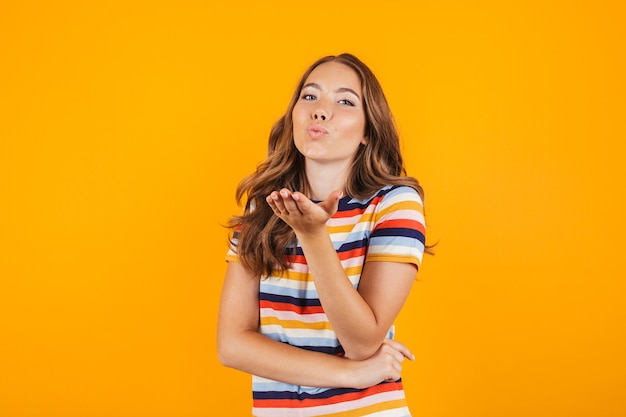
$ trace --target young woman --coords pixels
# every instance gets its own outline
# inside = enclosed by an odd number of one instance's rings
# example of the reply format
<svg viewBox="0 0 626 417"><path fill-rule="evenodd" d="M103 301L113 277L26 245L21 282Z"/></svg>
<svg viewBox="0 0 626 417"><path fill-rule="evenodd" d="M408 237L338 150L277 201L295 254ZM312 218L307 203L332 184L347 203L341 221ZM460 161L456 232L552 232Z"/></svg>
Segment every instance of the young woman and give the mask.
<svg viewBox="0 0 626 417"><path fill-rule="evenodd" d="M407 347L393 339L393 323L408 295L426 247L422 190L416 179L406 176L400 152L398 135L382 88L370 69L351 54L322 57L305 72L283 117L274 125L269 138L268 156L255 172L239 183L237 201L247 198L244 213L231 219L233 231L218 320L218 352L222 364L253 374L253 415L262 417L335 415L366 416L410 416L400 377L404 358L415 359Z"/></svg>

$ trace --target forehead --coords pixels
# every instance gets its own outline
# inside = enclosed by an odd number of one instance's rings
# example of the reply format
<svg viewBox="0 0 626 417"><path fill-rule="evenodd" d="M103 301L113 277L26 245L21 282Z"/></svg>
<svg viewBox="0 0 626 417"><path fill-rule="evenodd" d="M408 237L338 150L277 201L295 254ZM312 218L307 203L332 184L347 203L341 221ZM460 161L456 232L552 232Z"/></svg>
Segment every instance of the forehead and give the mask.
<svg viewBox="0 0 626 417"><path fill-rule="evenodd" d="M356 91L361 91L361 82L359 76L353 69L346 65L332 61L321 64L314 69L306 79L305 84L314 83L324 87L332 89L337 88L350 88Z"/></svg>

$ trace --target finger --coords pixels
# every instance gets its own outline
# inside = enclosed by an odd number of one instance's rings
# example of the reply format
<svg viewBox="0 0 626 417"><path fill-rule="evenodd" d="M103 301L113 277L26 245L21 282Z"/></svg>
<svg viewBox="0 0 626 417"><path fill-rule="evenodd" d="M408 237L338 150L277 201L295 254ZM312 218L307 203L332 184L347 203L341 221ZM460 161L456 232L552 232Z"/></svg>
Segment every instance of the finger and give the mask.
<svg viewBox="0 0 626 417"><path fill-rule="evenodd" d="M292 193L292 198L295 202L299 210L303 214L309 212L316 209L317 204L313 203L310 199L303 194L299 192Z"/></svg>
<svg viewBox="0 0 626 417"><path fill-rule="evenodd" d="M270 195L266 197L266 200L276 215L281 218L288 213L285 208L279 193L274 191Z"/></svg>
<svg viewBox="0 0 626 417"><path fill-rule="evenodd" d="M274 205L278 211L277 215L278 214L288 214L286 209L285 208L284 201L281 194L275 191L270 194L270 196L273 201Z"/></svg>
<svg viewBox="0 0 626 417"><path fill-rule="evenodd" d="M307 204L311 204L311 202L305 195L300 192L296 192L291 193L291 198L295 201L299 208L307 207L306 206Z"/></svg>
<svg viewBox="0 0 626 417"><path fill-rule="evenodd" d="M403 344L395 340L389 339L384 339L383 343L388 345L394 349L399 352L405 357L411 360L415 360L415 357L413 353Z"/></svg>
<svg viewBox="0 0 626 417"><path fill-rule="evenodd" d="M328 196L326 200L322 201L319 205L321 207L329 214L332 216L337 210L339 201L343 195L342 191L338 190L333 192Z"/></svg>
<svg viewBox="0 0 626 417"><path fill-rule="evenodd" d="M387 370L386 374L385 375L387 376L383 379L387 382L392 382L397 380L400 379L401 375L401 369L402 368L398 369L396 367L392 367L392 368Z"/></svg>
<svg viewBox="0 0 626 417"><path fill-rule="evenodd" d="M281 189L280 193L281 199L282 197L282 202L287 212L292 213L298 212L300 211L296 201L294 201L293 194L287 189Z"/></svg>
<svg viewBox="0 0 626 417"><path fill-rule="evenodd" d="M273 198L271 194L266 197L266 201L273 211L278 214L278 209L276 205L275 199Z"/></svg>
<svg viewBox="0 0 626 417"><path fill-rule="evenodd" d="M398 351L394 350L393 356L397 363L402 363L405 358L405 355L402 353Z"/></svg>
<svg viewBox="0 0 626 417"><path fill-rule="evenodd" d="M387 343L383 343L382 347L382 351L392 359L393 361L401 363L404 359L405 358L404 354Z"/></svg>

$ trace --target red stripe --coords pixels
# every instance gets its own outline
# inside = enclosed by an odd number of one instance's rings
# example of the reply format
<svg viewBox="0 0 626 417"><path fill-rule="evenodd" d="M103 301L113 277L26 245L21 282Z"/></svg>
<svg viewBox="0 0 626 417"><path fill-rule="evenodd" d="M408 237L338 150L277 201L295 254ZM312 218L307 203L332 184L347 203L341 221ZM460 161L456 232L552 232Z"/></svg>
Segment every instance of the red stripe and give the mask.
<svg viewBox="0 0 626 417"><path fill-rule="evenodd" d="M376 196L369 202L367 207L359 207L349 210L339 211L333 215L333 218L344 218L351 217L362 214L366 211L367 208L373 205L375 206L382 200L384 196Z"/></svg>
<svg viewBox="0 0 626 417"><path fill-rule="evenodd" d="M396 219L392 220L388 220L381 223L377 226L377 229L386 228L397 228L414 229L424 233L425 229L424 225L420 222L415 220L407 219Z"/></svg>
<svg viewBox="0 0 626 417"><path fill-rule="evenodd" d="M301 264L306 265L306 260L304 256L302 255L288 255L287 258L288 262L296 264Z"/></svg>
<svg viewBox="0 0 626 417"><path fill-rule="evenodd" d="M272 309L276 311L290 311L295 312L301 314L311 314L324 313L322 306L298 306L290 303L286 303L274 302L266 300L260 300L259 303L260 308L267 308Z"/></svg>
<svg viewBox="0 0 626 417"><path fill-rule="evenodd" d="M257 399L253 400L254 407L261 408L302 408L334 404L347 402L365 398L369 396L384 392L398 391L403 389L401 381L390 383L380 384L366 389L362 391L340 394L329 398L311 399L310 398L301 400L295 399L271 399L265 400Z"/></svg>
<svg viewBox="0 0 626 417"><path fill-rule="evenodd" d="M360 248L356 248L349 251L338 252L339 259L344 260L364 255L366 251L365 247ZM305 256L300 255L289 256L289 262L296 264L307 265Z"/></svg>
<svg viewBox="0 0 626 417"><path fill-rule="evenodd" d="M354 258L360 257L365 255L366 250L365 246L360 248L356 248L348 251L342 252L338 252L337 254L340 260L344 260Z"/></svg>

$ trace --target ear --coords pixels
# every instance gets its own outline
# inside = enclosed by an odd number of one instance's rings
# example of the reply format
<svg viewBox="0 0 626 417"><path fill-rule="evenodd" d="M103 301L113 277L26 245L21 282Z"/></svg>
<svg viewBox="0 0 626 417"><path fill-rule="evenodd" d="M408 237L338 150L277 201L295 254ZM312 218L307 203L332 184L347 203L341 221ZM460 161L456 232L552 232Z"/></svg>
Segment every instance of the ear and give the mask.
<svg viewBox="0 0 626 417"><path fill-rule="evenodd" d="M361 141L360 143L363 145L367 145L369 141L369 138L366 136L364 136Z"/></svg>

